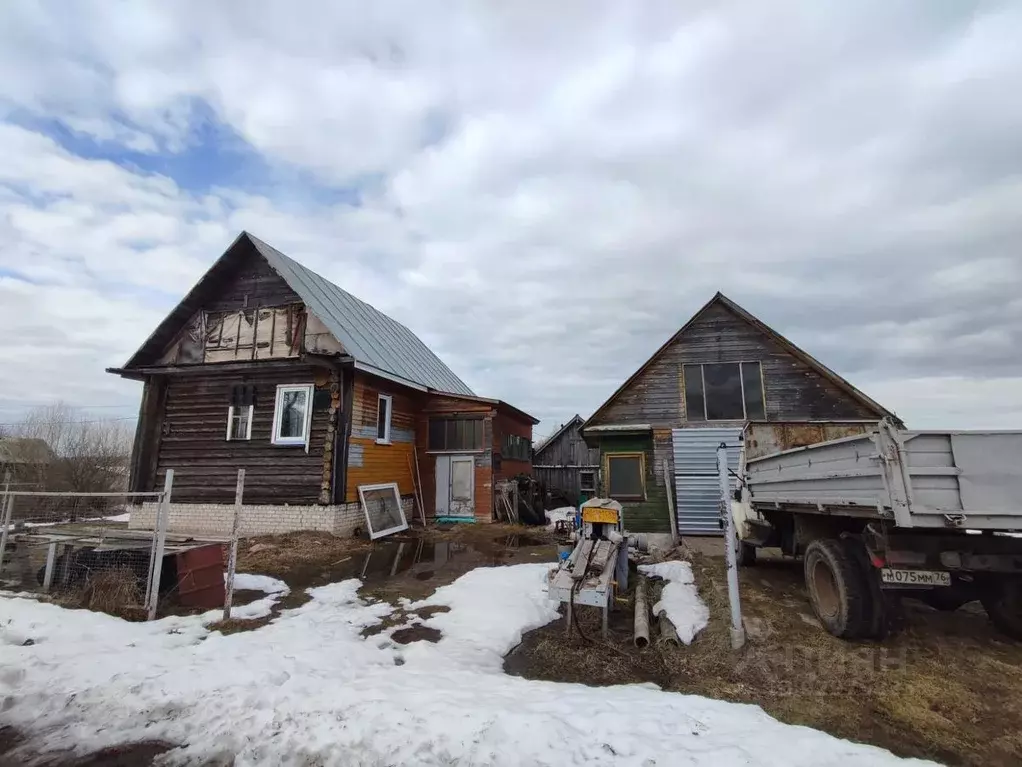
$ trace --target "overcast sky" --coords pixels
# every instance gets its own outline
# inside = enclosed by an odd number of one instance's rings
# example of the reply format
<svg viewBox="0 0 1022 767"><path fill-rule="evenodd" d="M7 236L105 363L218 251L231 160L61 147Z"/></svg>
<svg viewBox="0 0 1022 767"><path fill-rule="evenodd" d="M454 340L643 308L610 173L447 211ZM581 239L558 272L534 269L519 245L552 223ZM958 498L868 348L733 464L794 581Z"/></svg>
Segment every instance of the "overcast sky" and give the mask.
<svg viewBox="0 0 1022 767"><path fill-rule="evenodd" d="M718 288L918 428L1022 426L1022 3L919 2L446 2L10 2L0 5L0 421L56 397L106 415L131 418L137 409L139 386L105 374L104 367L122 364L162 317L243 228L250 231L411 327L479 394L505 399L542 419L539 437L576 412L586 417Z"/></svg>

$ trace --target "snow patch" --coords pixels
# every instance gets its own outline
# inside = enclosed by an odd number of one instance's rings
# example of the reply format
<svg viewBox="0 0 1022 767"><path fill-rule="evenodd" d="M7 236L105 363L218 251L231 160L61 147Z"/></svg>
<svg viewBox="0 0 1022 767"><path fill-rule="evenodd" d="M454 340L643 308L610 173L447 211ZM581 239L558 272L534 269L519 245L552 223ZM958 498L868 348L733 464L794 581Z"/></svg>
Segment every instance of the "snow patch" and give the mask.
<svg viewBox="0 0 1022 767"><path fill-rule="evenodd" d="M286 595L290 593L290 589L286 583L281 580L269 576L249 573L236 573L234 579L234 588L237 590L250 590L261 591L267 594L271 594Z"/></svg>
<svg viewBox="0 0 1022 767"><path fill-rule="evenodd" d="M83 754L128 741L161 739L184 746L163 756L170 764L194 764L219 759L245 765L320 764L604 765L683 764L692 766L779 765L786 767L858 767L909 764L878 748L850 743L811 729L780 724L757 707L659 691L648 685L594 688L581 685L531 681L503 674L501 656L519 641L523 632L555 619L558 607L546 597L546 564L476 569L413 606L446 606L451 609L424 622L444 633L438 643L418 642L398 649L390 640L360 634L392 613L392 605L360 599L357 579L308 590L312 600L257 630L226 635L207 631L200 616L171 617L149 623L129 623L108 615L16 598L2 600L0 625L11 640L33 639L34 645L0 643L0 698L4 699L4 721L36 737L33 745Z"/></svg>
<svg viewBox="0 0 1022 767"><path fill-rule="evenodd" d="M676 627L679 639L686 645L690 644L698 633L709 624L709 609L698 595L690 562L671 561L650 565L641 565L637 568L644 574L663 578L667 583L662 592L660 601L653 605L652 612L657 617L662 611Z"/></svg>

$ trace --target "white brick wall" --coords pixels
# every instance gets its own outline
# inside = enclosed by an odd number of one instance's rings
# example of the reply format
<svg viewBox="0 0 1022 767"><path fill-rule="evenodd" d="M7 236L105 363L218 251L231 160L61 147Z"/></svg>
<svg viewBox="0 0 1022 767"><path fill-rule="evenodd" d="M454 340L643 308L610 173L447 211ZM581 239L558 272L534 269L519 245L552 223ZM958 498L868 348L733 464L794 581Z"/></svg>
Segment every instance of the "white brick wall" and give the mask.
<svg viewBox="0 0 1022 767"><path fill-rule="evenodd" d="M261 505L243 506L239 533L244 536L270 534L279 534L301 530L320 530L343 536L350 536L357 527L365 528L365 519L360 503L328 506L310 505ZM229 535L234 513L234 504L193 504L171 503L168 532ZM157 503L147 502L131 511L129 527L135 529L153 529L155 525ZM407 520L411 518L414 503L410 497L401 499Z"/></svg>

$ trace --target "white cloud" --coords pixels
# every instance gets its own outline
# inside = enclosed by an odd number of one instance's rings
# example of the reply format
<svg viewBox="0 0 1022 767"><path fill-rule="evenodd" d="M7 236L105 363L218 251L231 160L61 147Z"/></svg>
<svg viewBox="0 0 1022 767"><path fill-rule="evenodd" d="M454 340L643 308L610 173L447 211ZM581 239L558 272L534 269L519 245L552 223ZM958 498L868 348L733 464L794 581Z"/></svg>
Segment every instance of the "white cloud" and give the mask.
<svg viewBox="0 0 1022 767"><path fill-rule="evenodd" d="M719 288L911 421L1022 425L1011 390L1022 387L1022 313L1017 202L1022 191L1022 107L1006 98L1022 69L1022 12L1012 3L986 7L770 4L574 3L509 6L335 3L85 3L15 4L0 12L0 162L0 268L42 284L0 281L0 320L19 323L21 336L1 348L23 362L17 378L0 378L0 402L18 399L11 382L52 377L48 352L32 339L59 338L67 327L113 316L80 344L90 352L69 364L92 397L124 396L101 366L119 363L243 227L250 230L411 326L473 387L555 422L590 411ZM54 120L101 143L159 156L201 145L211 120L240 138L258 160L245 176L220 179L215 154L204 151L209 183L194 192L186 181L73 154L42 134ZM356 188L361 206L332 203L330 193ZM917 385L942 394L913 398Z"/></svg>

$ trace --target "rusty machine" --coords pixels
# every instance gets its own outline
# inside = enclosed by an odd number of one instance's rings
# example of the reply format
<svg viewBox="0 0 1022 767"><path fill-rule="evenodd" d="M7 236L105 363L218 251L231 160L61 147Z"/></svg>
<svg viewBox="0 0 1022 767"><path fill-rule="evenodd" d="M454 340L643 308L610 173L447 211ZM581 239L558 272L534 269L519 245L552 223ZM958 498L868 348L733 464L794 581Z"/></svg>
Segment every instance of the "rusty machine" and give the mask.
<svg viewBox="0 0 1022 767"><path fill-rule="evenodd" d="M628 544L624 534L621 504L611 499L594 498L582 504L578 515L579 527L574 533L575 545L571 553L551 575L549 591L551 597L566 603L567 633L571 633L573 623L581 636L585 637L577 623L575 611L579 606L594 607L602 609L602 633L605 638L608 630L609 612L614 603L616 592L627 590L628 564Z"/></svg>

